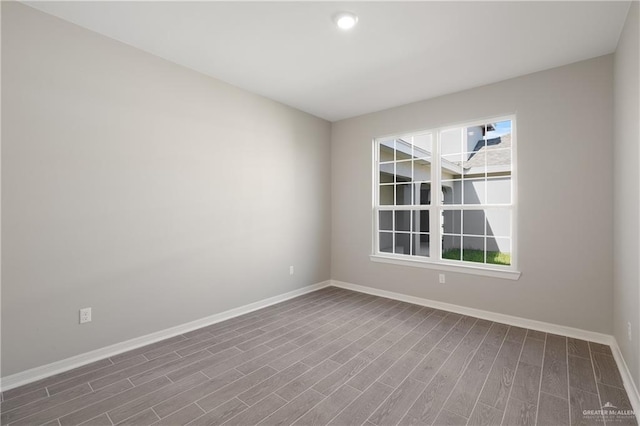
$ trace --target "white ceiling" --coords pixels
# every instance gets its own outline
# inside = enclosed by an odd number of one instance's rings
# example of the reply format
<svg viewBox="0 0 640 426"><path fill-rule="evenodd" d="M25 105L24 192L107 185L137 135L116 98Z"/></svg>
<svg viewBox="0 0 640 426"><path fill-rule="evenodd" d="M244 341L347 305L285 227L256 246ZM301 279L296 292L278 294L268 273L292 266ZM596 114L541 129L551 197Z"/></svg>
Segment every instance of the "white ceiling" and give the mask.
<svg viewBox="0 0 640 426"><path fill-rule="evenodd" d="M31 6L174 62L326 119L333 121L466 89L614 52L630 2L350 2L26 2ZM350 32L339 31L330 16L342 10L354 11L359 17L359 24Z"/></svg>

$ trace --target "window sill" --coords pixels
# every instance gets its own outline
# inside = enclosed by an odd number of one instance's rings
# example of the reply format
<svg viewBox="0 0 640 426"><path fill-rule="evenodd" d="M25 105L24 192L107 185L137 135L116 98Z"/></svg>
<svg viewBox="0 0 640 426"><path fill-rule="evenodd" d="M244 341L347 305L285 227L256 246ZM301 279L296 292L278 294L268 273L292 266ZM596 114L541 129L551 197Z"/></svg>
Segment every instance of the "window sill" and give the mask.
<svg viewBox="0 0 640 426"><path fill-rule="evenodd" d="M431 269L436 269L441 271L462 273L483 276L513 280L519 280L521 272L517 271L467 265L454 265L446 263L442 263L431 261L423 261L398 257L390 255L370 255L371 261L376 262Z"/></svg>

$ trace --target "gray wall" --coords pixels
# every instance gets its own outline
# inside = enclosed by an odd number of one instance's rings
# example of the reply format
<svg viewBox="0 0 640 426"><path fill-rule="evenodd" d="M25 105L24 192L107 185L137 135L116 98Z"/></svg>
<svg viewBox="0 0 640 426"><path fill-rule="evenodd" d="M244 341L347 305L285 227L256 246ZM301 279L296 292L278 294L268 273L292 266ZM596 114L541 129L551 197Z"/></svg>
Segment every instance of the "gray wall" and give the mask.
<svg viewBox="0 0 640 426"><path fill-rule="evenodd" d="M612 333L612 230L612 187L613 57L610 55L442 97L337 122L332 127L332 278L338 280L440 301L605 333ZM519 260L522 277L516 281L447 272L447 284L438 284L437 270L390 265L371 261L371 141L374 137L431 128L442 125L506 115L517 113L519 218ZM583 132L585 124L589 126L589 132Z"/></svg>
<svg viewBox="0 0 640 426"><path fill-rule="evenodd" d="M640 273L639 269L640 261L639 241L640 237L640 211L639 207L640 185L640 177L638 170L640 151L640 129L638 121L640 116L639 53L640 49L639 10L638 2L633 2L615 54L614 65L615 84L614 89L615 106L614 183L614 298L613 304L614 322L614 334L636 384L640 386ZM627 322L632 324L632 341L627 340Z"/></svg>
<svg viewBox="0 0 640 426"><path fill-rule="evenodd" d="M330 269L330 123L186 69L14 2L2 2L2 372L3 376L153 332L329 279ZM93 323L78 326L78 308L93 307ZM295 265L296 273L290 277L288 265Z"/></svg>

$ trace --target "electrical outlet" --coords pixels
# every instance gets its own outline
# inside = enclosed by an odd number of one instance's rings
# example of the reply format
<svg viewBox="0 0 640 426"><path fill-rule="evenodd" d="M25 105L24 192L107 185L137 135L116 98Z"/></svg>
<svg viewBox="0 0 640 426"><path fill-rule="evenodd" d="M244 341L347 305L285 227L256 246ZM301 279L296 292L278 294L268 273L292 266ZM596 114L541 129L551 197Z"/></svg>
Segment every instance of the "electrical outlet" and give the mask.
<svg viewBox="0 0 640 426"><path fill-rule="evenodd" d="M92 321L92 315L91 308L83 308L79 310L80 314L80 324L87 323Z"/></svg>
<svg viewBox="0 0 640 426"><path fill-rule="evenodd" d="M290 266L289 271L290 275L293 275L294 273L294 266Z"/></svg>
<svg viewBox="0 0 640 426"><path fill-rule="evenodd" d="M439 283L444 284L446 282L445 275L446 274L439 274Z"/></svg>
<svg viewBox="0 0 640 426"><path fill-rule="evenodd" d="M630 322L627 323L628 340L631 341L632 341L632 326Z"/></svg>

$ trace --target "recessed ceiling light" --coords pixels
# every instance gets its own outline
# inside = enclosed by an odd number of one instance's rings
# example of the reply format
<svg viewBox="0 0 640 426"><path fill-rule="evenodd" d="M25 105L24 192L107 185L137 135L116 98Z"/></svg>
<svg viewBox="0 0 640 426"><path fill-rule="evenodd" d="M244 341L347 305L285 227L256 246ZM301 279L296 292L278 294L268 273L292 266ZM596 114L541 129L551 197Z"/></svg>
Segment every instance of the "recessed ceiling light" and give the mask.
<svg viewBox="0 0 640 426"><path fill-rule="evenodd" d="M358 21L358 17L354 13L348 12L339 12L334 17L334 22L340 29L344 30L348 30L354 27Z"/></svg>

